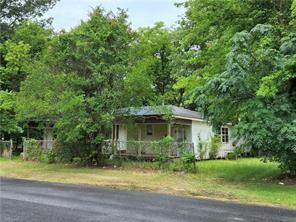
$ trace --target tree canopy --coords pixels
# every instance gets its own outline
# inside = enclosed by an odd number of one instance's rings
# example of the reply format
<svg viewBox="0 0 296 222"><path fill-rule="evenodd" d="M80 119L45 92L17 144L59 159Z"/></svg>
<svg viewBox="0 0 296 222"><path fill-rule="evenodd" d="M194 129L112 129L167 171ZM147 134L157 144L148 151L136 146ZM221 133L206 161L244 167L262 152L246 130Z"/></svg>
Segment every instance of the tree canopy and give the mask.
<svg viewBox="0 0 296 222"><path fill-rule="evenodd" d="M64 141L75 142L83 140L88 143L94 143L102 140L109 129L112 118L112 114L116 108L121 106L120 98L122 97L123 80L127 70L128 62L128 48L133 34L126 21L126 13L121 10L117 14L109 13L105 13L101 8L97 8L89 15L89 19L67 33L62 33L57 36L53 37L42 57L38 60L31 67L32 72L22 84L20 93L18 95L18 115L20 119L42 119L47 118L56 120L55 127L57 131L58 138Z"/></svg>
<svg viewBox="0 0 296 222"><path fill-rule="evenodd" d="M74 143L98 144L108 136L115 110L121 107L169 104L183 106L203 112L211 125L218 130L223 124L233 123L235 136L244 140L244 144L253 148L263 157L280 162L282 167L292 173L296 174L296 17L296 0L189 0L177 5L186 9L185 14L174 28L167 28L164 23L158 22L154 26L132 30L127 20L127 13L120 9L116 13L104 11L101 7L94 8L87 19L69 31L56 32L39 21L31 20L35 16L40 16L55 4L55 0L44 0L40 1L1 1L1 25L3 32L0 43L1 63L0 71L1 83L0 101L1 123L1 133L11 134L21 131L20 123L34 119L45 119L53 121L57 140Z"/></svg>

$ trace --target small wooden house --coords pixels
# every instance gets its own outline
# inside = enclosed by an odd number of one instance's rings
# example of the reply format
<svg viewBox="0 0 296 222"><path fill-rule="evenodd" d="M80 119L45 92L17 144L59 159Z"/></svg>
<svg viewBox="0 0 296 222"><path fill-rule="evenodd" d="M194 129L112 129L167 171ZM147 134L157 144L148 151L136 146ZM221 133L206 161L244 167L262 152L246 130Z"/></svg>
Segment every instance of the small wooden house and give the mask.
<svg viewBox="0 0 296 222"><path fill-rule="evenodd" d="M158 141L167 136L170 136L174 139L175 143L183 146L187 146L187 149L192 149L197 158L199 157L198 144L201 142L209 144L214 132L212 127L205 119L202 113L197 112L180 107L168 105L169 106L147 106L138 108L132 107L119 110L113 124L112 137L112 141L118 151L122 153L132 154L132 152L140 152L131 150L135 143L140 143L142 147L141 151L143 155L153 155L151 148L151 144L154 141ZM231 125L222 126L220 131L221 137L221 146L218 157L225 157L227 153L233 151L233 140L231 137ZM178 150L176 150L171 154L178 156L179 154Z"/></svg>

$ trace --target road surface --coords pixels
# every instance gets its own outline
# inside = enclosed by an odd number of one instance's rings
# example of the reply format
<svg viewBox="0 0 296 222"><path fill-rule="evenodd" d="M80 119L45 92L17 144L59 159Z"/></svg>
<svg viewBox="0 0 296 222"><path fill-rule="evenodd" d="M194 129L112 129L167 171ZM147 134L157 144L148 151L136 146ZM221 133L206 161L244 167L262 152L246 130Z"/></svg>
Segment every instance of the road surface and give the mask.
<svg viewBox="0 0 296 222"><path fill-rule="evenodd" d="M61 221L98 221L107 222L118 221L146 221L165 222L188 221L193 222L236 221L266 221L270 222L275 221L279 221L296 222L296 211L277 208L249 205L245 205L219 201L191 198L186 198L145 192L127 191L105 188L100 188L85 186L38 182L1 178L0 182L1 188L0 192L1 198L1 222L12 221L38 222Z"/></svg>

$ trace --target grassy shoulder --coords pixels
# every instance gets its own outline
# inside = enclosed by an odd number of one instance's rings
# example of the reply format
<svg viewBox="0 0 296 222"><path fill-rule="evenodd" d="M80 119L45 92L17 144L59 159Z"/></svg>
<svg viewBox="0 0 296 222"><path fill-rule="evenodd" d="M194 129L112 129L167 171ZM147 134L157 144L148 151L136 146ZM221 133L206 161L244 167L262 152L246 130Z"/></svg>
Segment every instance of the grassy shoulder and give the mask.
<svg viewBox="0 0 296 222"><path fill-rule="evenodd" d="M296 186L291 184L280 184L279 181L274 181L271 179L280 174L280 171L275 163L264 163L256 158L241 159L236 161L226 160L204 161L197 163L198 171L196 174L189 174L178 172L173 172L153 170L153 164L149 163L133 162L126 162L119 168L88 168L62 164L50 164L27 161L23 161L19 159L7 160L0 157L0 176L24 179L75 184L85 184L99 186L106 186L124 189L133 189L167 193L175 195L183 195L230 200L245 203L253 203L280 206L283 207L296 208Z"/></svg>

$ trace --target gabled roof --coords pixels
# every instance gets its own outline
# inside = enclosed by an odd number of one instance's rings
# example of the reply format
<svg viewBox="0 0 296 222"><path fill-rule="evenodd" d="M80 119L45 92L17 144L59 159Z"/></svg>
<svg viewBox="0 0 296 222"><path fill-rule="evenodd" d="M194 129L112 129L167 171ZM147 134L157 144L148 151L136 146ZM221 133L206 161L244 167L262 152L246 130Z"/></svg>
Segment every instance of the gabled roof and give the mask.
<svg viewBox="0 0 296 222"><path fill-rule="evenodd" d="M187 119L191 119L204 120L204 117L202 113L193 111L188 109L171 105L164 105L162 106L153 106L133 107L125 108L118 110L117 115L118 116L158 116L171 115L175 117L176 118Z"/></svg>

